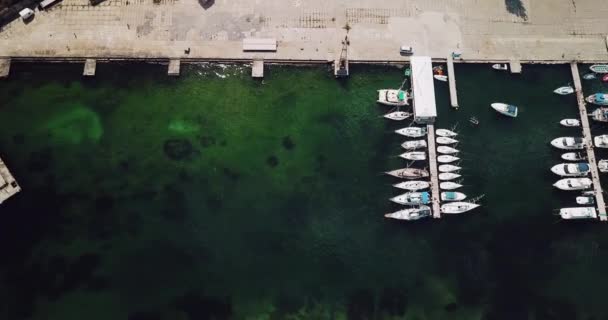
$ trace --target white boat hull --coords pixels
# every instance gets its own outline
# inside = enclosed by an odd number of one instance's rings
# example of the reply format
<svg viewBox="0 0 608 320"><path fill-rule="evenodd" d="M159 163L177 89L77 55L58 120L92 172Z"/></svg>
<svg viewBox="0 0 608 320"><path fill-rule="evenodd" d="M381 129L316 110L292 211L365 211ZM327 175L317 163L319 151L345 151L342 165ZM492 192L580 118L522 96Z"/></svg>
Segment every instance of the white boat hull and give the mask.
<svg viewBox="0 0 608 320"><path fill-rule="evenodd" d="M377 102L384 105L393 106L403 106L408 105L408 94L404 91L393 89L382 89L378 91L378 98Z"/></svg>
<svg viewBox="0 0 608 320"><path fill-rule="evenodd" d="M563 163L553 166L551 169L552 172L557 175L567 177L579 177L588 175L590 171L589 165L586 163Z"/></svg>
<svg viewBox="0 0 608 320"><path fill-rule="evenodd" d="M448 80L448 76L444 75L433 75L434 79L445 82Z"/></svg>
<svg viewBox="0 0 608 320"><path fill-rule="evenodd" d="M595 147L600 148L608 148L608 135L602 135L594 137L594 143Z"/></svg>
<svg viewBox="0 0 608 320"><path fill-rule="evenodd" d="M449 155L440 155L437 157L437 161L440 163L450 163L456 161L461 159L455 156Z"/></svg>
<svg viewBox="0 0 608 320"><path fill-rule="evenodd" d="M587 178L565 178L567 179L562 179L558 181L554 184L555 187L561 190L569 191L574 190L583 190L591 188L592 184L592 183L591 179Z"/></svg>
<svg viewBox="0 0 608 320"><path fill-rule="evenodd" d="M559 213L562 219L570 220L571 219L593 219L597 218L596 208L592 207L574 207L570 208L561 208Z"/></svg>
<svg viewBox="0 0 608 320"><path fill-rule="evenodd" d="M457 136L457 133L453 131L446 129L436 129L435 133L436 133L437 136L446 137L453 137Z"/></svg>
<svg viewBox="0 0 608 320"><path fill-rule="evenodd" d="M441 136L436 138L436 142L439 144L453 144L458 143L458 140L448 137L443 137Z"/></svg>
<svg viewBox="0 0 608 320"><path fill-rule="evenodd" d="M608 160L600 160L598 163L598 170L601 172L608 172Z"/></svg>
<svg viewBox="0 0 608 320"><path fill-rule="evenodd" d="M445 173L440 173L438 176L439 180L444 181L452 180L458 178L462 177L461 176L460 174L449 172Z"/></svg>
<svg viewBox="0 0 608 320"><path fill-rule="evenodd" d="M413 138L418 138L422 137L426 135L426 128L414 127L405 127L407 128L402 128L394 131L396 132L396 133L401 135Z"/></svg>
<svg viewBox="0 0 608 320"><path fill-rule="evenodd" d="M441 192L440 196L442 201L461 201L466 199L466 194L459 192L447 191L449 192Z"/></svg>
<svg viewBox="0 0 608 320"><path fill-rule="evenodd" d="M551 145L559 149L566 150L580 150L584 148L584 142L582 138L568 137L561 137L554 139L551 141Z"/></svg>
<svg viewBox="0 0 608 320"><path fill-rule="evenodd" d="M494 110L506 116L515 118L518 114L518 110L517 107L502 103L492 103L491 106Z"/></svg>
<svg viewBox="0 0 608 320"><path fill-rule="evenodd" d="M560 121L560 123L561 125L567 127L580 127L580 121L577 119L564 119Z"/></svg>
<svg viewBox="0 0 608 320"><path fill-rule="evenodd" d="M573 88L570 86L562 86L564 87L560 87L554 90L553 92L560 95L568 95L574 93L574 88Z"/></svg>
<svg viewBox="0 0 608 320"><path fill-rule="evenodd" d="M493 64L492 67L495 70L501 71L505 71L509 69L508 68L507 64Z"/></svg>
<svg viewBox="0 0 608 320"><path fill-rule="evenodd" d="M427 142L424 140L415 140L411 141L407 141L405 142L401 145L403 149L409 150L413 150L417 149L426 148L427 146Z"/></svg>
<svg viewBox="0 0 608 320"><path fill-rule="evenodd" d="M438 168L439 172L452 172L457 171L461 169L461 167L455 165L445 164L441 164L443 165L439 165Z"/></svg>
<svg viewBox="0 0 608 320"><path fill-rule="evenodd" d="M561 157L563 160L570 161L578 161L585 160L586 158L586 157L578 153L574 152L569 152L561 155Z"/></svg>
<svg viewBox="0 0 608 320"><path fill-rule="evenodd" d="M401 168L403 169L398 169L387 172L385 173L387 174L398 178L407 179L424 178L429 176L429 172L426 170L414 168Z"/></svg>
<svg viewBox="0 0 608 320"><path fill-rule="evenodd" d="M415 205L428 204L430 201L430 196L428 192L409 192L389 199L393 202L404 205Z"/></svg>
<svg viewBox="0 0 608 320"><path fill-rule="evenodd" d="M473 203L467 202L450 202L452 203L447 203L442 205L441 208L441 213L448 214L457 214L466 212L474 209L480 206L481 205Z"/></svg>
<svg viewBox="0 0 608 320"><path fill-rule="evenodd" d="M437 151L442 154L455 154L459 152L460 151L456 149L448 146L439 146L438 148L437 146Z"/></svg>
<svg viewBox="0 0 608 320"><path fill-rule="evenodd" d="M426 181L405 181L400 183L392 185L395 187L404 190L415 191L427 189L430 187L430 183Z"/></svg>
<svg viewBox="0 0 608 320"><path fill-rule="evenodd" d="M449 181L447 182L440 182L440 189L445 190L454 190L459 188L463 186L461 184Z"/></svg>
<svg viewBox="0 0 608 320"><path fill-rule="evenodd" d="M392 120L399 121L404 120L411 117L412 114L407 112L400 111L396 111L396 112L389 113L384 115L383 117L387 119Z"/></svg>
<svg viewBox="0 0 608 320"><path fill-rule="evenodd" d="M413 161L426 160L426 153L424 152L415 151L413 152L407 152L400 155L401 158L405 158L404 159Z"/></svg>
<svg viewBox="0 0 608 320"><path fill-rule="evenodd" d="M418 207L400 210L396 212L385 214L385 218L390 218L400 220L414 221L431 216L431 209L427 206L422 205Z"/></svg>

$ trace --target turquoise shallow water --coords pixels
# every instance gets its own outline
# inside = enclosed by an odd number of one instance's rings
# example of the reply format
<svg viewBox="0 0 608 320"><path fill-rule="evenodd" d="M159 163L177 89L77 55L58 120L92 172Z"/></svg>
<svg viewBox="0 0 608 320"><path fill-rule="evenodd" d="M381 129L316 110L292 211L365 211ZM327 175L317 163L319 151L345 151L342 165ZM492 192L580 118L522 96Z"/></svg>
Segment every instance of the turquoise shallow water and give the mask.
<svg viewBox="0 0 608 320"><path fill-rule="evenodd" d="M375 89L400 86L402 69L354 66L351 79L339 83L323 68L270 67L263 83L249 79L249 69L238 66L192 66L178 79L167 78L162 67L147 65L100 65L96 79L80 79L80 66L17 64L0 88L0 153L25 191L1 206L0 245L5 253L0 260L1 315L7 319L185 319L592 319L606 318L601 294L608 286L602 271L608 268L607 237L600 223L559 223L552 209L573 204L575 195L554 190L550 166L560 162L558 153L548 145L552 138L577 132L558 125L560 118L577 116L575 97L558 97L550 91L571 81L568 66L525 66L523 76L495 72L485 65L457 65L460 110L450 110L447 84L437 83L438 127L456 127L460 134L465 192L470 196L485 194L482 208L467 215L411 224L383 220L382 213L398 208L386 200L399 192L389 187L394 181L380 173L405 164L397 156L401 139L391 132L402 126L379 117L389 109L375 104ZM520 105L520 117L507 120L490 110L489 103L499 101ZM474 115L482 122L473 128L467 120Z"/></svg>

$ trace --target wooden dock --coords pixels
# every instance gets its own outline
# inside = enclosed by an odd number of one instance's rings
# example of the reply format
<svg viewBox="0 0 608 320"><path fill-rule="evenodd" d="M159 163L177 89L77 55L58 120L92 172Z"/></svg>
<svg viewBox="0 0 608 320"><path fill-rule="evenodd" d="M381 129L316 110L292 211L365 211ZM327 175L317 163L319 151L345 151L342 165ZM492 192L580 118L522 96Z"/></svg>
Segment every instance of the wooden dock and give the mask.
<svg viewBox="0 0 608 320"><path fill-rule="evenodd" d="M441 218L440 205L440 196L438 175L437 158L437 154L435 144L435 132L434 125L427 125L428 153L429 151L429 168L431 183L431 195L433 218Z"/></svg>
<svg viewBox="0 0 608 320"><path fill-rule="evenodd" d="M608 221L608 218L606 214L606 208L599 177L599 173L593 147L593 139L591 133L584 97L577 64L572 61L571 66L572 75L577 97L578 105L581 121L583 132L583 139L585 140L587 157L591 170L594 192L600 220L603 221Z"/></svg>
<svg viewBox="0 0 608 320"><path fill-rule="evenodd" d="M454 68L453 57L452 53L450 53L447 57L448 78L451 106L455 108L458 108L457 90L456 87L456 80Z"/></svg>

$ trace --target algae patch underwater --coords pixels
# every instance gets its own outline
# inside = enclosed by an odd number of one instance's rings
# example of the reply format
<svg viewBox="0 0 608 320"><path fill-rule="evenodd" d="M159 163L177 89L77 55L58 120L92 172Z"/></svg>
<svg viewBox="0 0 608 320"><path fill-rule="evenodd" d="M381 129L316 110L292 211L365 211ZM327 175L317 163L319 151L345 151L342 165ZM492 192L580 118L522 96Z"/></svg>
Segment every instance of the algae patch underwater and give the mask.
<svg viewBox="0 0 608 320"><path fill-rule="evenodd" d="M84 142L98 142L103 134L103 128L99 116L91 110L82 106L77 106L53 118L44 127L57 143L78 144Z"/></svg>

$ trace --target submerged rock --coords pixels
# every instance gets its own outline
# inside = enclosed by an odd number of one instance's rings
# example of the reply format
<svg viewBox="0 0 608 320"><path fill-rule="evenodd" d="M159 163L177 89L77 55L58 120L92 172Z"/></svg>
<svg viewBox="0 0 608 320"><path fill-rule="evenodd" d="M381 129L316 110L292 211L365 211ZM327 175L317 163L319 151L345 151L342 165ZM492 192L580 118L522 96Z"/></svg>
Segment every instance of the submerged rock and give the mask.
<svg viewBox="0 0 608 320"><path fill-rule="evenodd" d="M275 167L279 164L279 161L277 157L273 155L271 156L269 156L266 161L269 166L274 168Z"/></svg>
<svg viewBox="0 0 608 320"><path fill-rule="evenodd" d="M293 141L290 136L286 136L285 138L284 136L282 143L283 147L287 150L291 150L295 147L295 143Z"/></svg>
<svg viewBox="0 0 608 320"><path fill-rule="evenodd" d="M169 139L164 142L164 146L163 148L165 155L169 158L173 160L182 160L186 158L192 154L194 150L192 145L190 141L186 139Z"/></svg>

